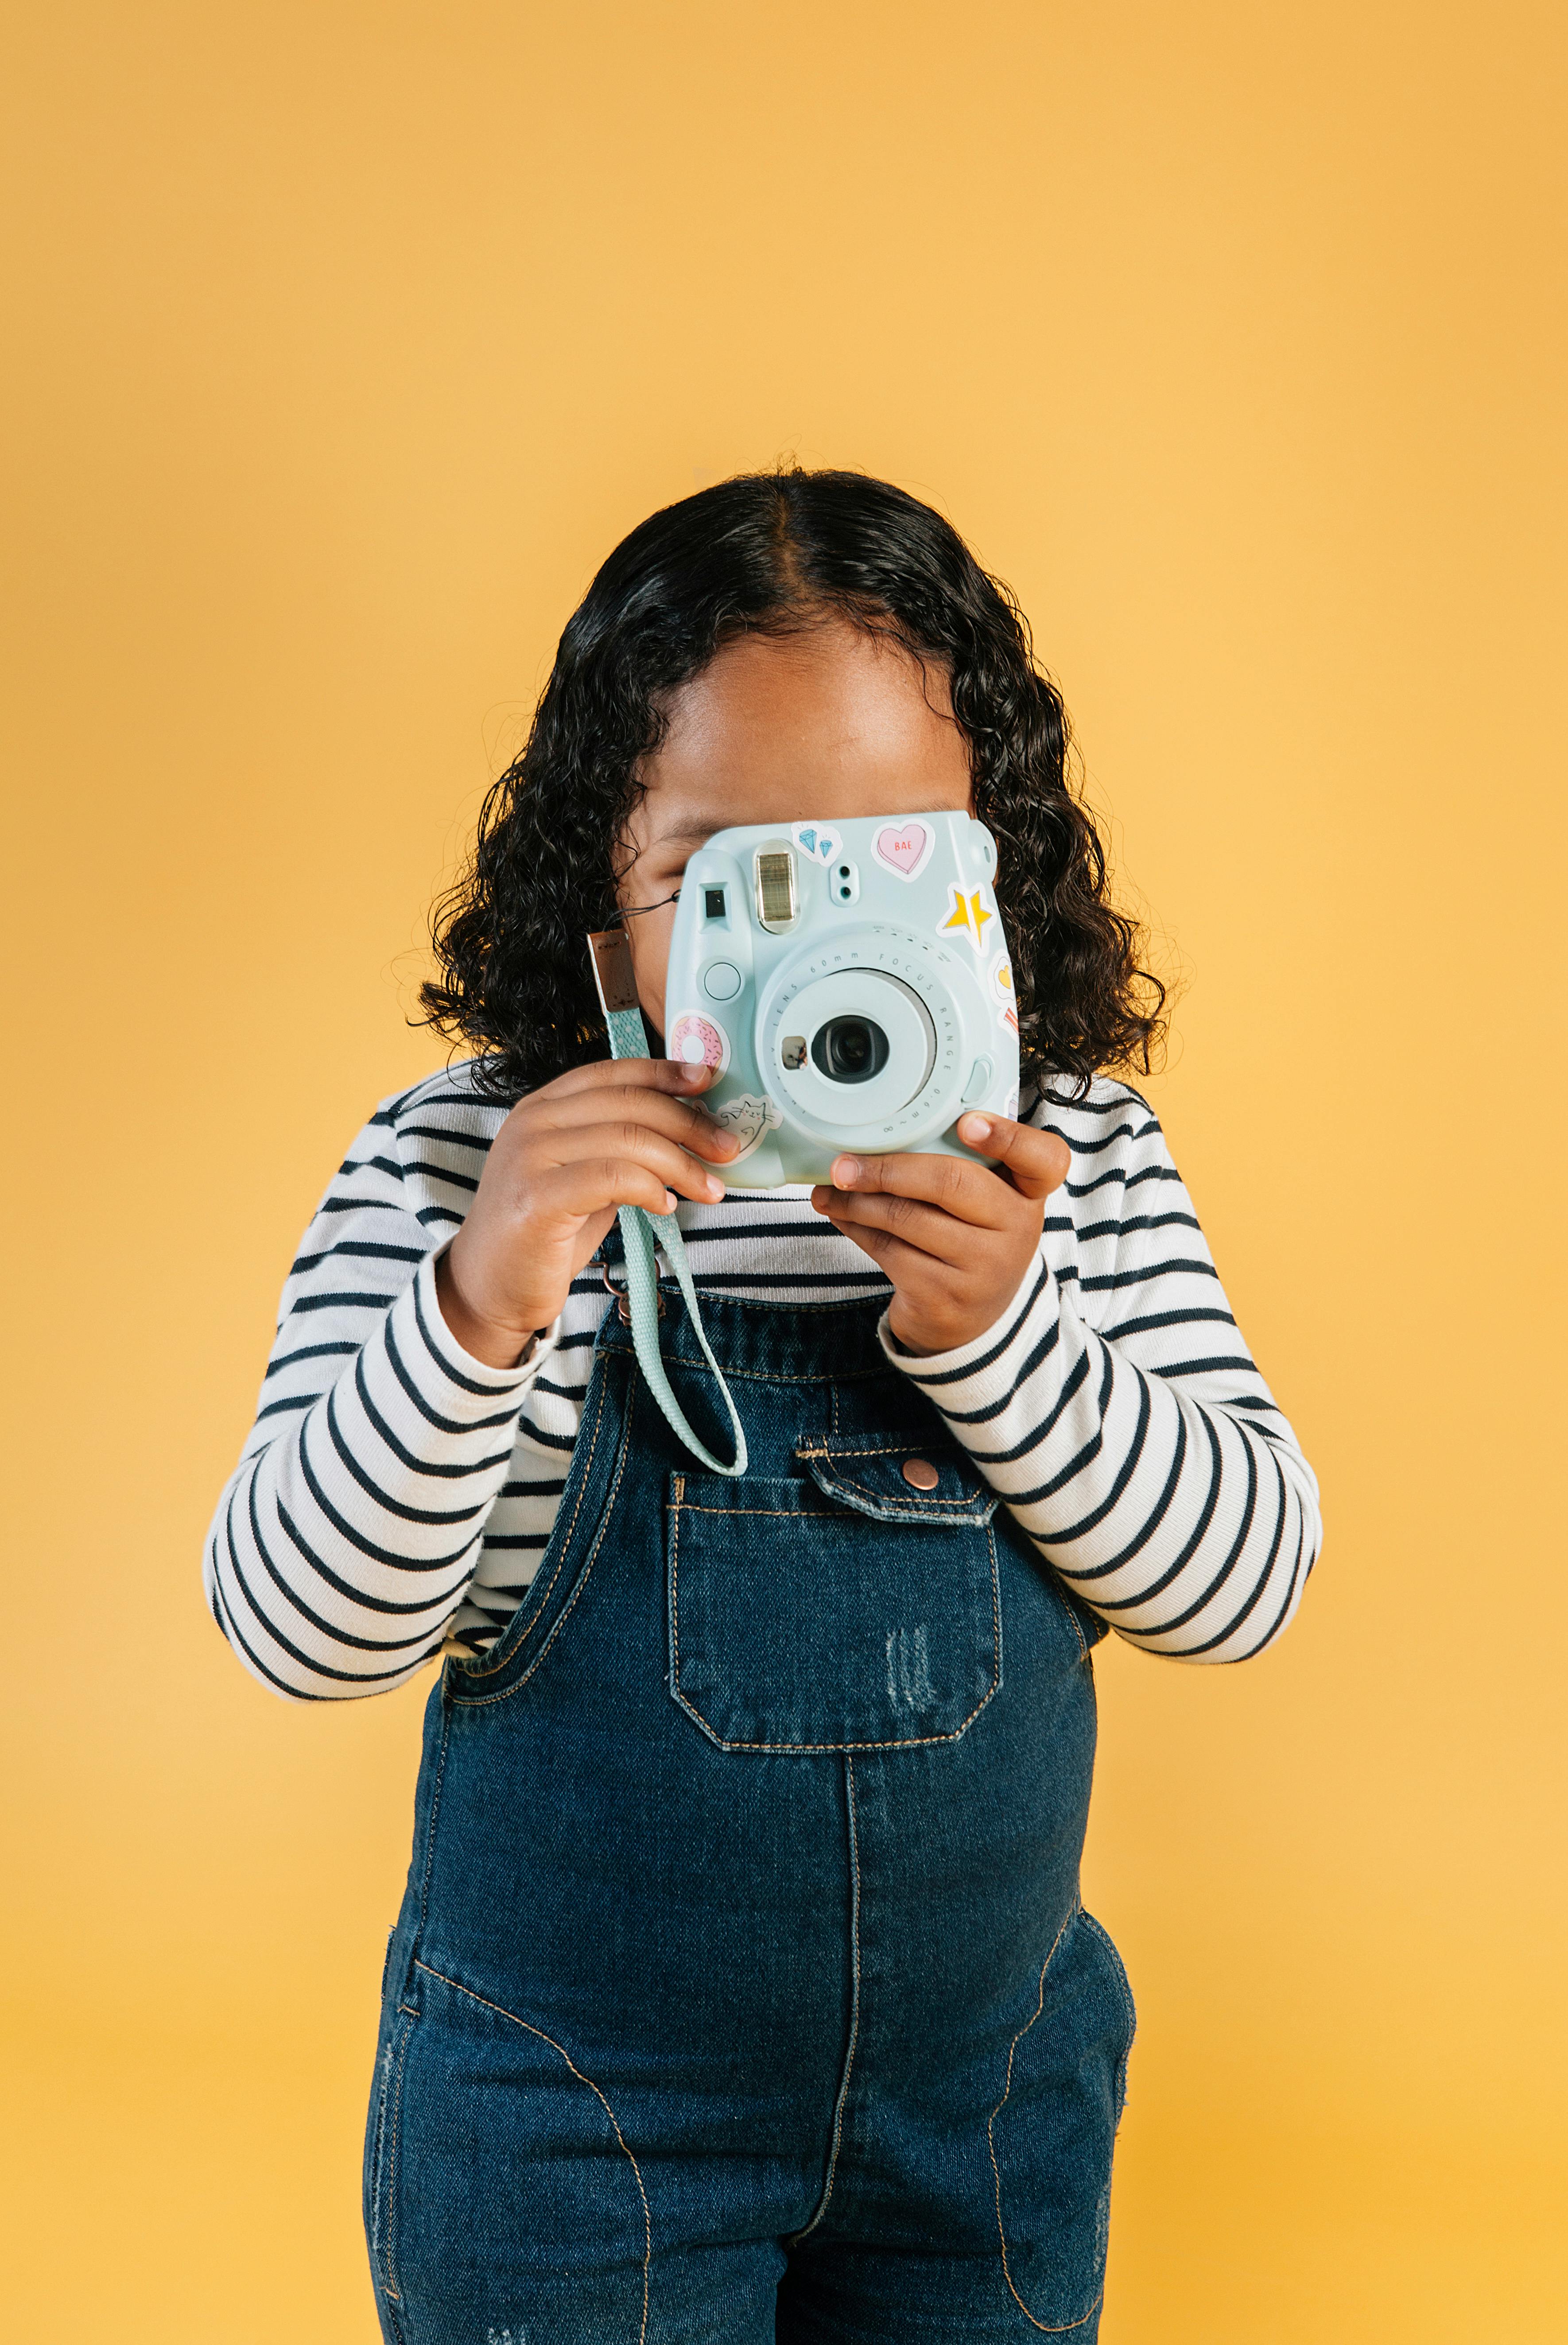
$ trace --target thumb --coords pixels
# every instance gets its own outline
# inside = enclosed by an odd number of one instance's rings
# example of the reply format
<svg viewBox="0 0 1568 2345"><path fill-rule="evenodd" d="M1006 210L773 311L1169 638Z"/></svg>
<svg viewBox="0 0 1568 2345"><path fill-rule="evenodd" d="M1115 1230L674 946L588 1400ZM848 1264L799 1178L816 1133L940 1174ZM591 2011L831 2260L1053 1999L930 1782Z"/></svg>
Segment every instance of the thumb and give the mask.
<svg viewBox="0 0 1568 2345"><path fill-rule="evenodd" d="M1066 1142L1055 1131L1040 1130L1003 1117L976 1113L960 1118L956 1134L964 1143L1005 1167L1018 1193L1034 1201L1045 1200L1061 1185L1070 1169L1071 1152Z"/></svg>

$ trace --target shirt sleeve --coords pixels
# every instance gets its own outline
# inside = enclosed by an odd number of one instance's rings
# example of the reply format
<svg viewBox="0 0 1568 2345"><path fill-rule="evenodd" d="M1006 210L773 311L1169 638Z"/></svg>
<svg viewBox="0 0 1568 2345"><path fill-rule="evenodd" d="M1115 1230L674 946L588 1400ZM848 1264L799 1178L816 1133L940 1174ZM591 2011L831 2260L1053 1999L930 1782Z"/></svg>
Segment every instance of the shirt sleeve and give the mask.
<svg viewBox="0 0 1568 2345"><path fill-rule="evenodd" d="M361 1132L318 1208L287 1281L256 1423L217 1506L207 1543L203 1578L212 1615L247 1670L270 1690L297 1700L345 1699L389 1690L407 1681L439 1649L475 1569L486 1521L506 1475L523 1401L553 1348L557 1327L543 1333L521 1366L501 1371L472 1358L449 1333L435 1294L434 1263L477 1182L454 1182L432 1208L411 1179L393 1102L385 1103Z"/></svg>
<svg viewBox="0 0 1568 2345"><path fill-rule="evenodd" d="M887 1355L930 1398L1045 1559L1076 1595L1133 1644L1193 1663L1243 1660L1274 1642L1291 1619L1321 1543L1318 1485L1294 1436L1247 1350L1157 1120L1135 1093L1120 1092L1119 1128L1078 1138L1061 1212L1049 1213L1037 1258L997 1325L966 1345L931 1358L905 1353L882 1324ZM1042 1112L1035 1117L1074 1144L1073 1118Z"/></svg>

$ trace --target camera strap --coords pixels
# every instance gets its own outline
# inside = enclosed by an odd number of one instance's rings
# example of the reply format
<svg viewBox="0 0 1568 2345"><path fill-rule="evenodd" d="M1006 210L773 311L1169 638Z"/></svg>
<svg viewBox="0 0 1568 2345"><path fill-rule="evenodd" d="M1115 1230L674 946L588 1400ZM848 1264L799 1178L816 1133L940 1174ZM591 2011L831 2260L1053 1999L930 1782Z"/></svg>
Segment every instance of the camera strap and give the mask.
<svg viewBox="0 0 1568 2345"><path fill-rule="evenodd" d="M683 1238L675 1214L653 1215L636 1206L622 1206L617 1214L622 1242L631 1329L635 1355L649 1388L678 1439L709 1469L731 1477L744 1475L747 1464L746 1442L739 1413L706 1337ZM729 1415L734 1440L734 1460L727 1465L713 1456L693 1430L671 1387L659 1346L658 1320L661 1306L654 1247L662 1247L683 1299L702 1355L713 1373ZM634 984L629 942L622 930L612 929L590 934L591 958L606 1022L612 1059L647 1058L651 1052Z"/></svg>

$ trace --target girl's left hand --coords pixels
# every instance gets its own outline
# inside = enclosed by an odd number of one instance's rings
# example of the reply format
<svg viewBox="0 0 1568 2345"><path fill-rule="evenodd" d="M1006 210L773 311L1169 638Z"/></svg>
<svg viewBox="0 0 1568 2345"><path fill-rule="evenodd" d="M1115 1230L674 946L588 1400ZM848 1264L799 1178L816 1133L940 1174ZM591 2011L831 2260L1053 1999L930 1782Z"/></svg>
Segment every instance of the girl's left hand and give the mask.
<svg viewBox="0 0 1568 2345"><path fill-rule="evenodd" d="M1070 1165L1070 1151L1057 1135L986 1112L962 1116L956 1135L997 1167L946 1156L900 1152L878 1157L839 1156L832 1167L834 1184L813 1188L811 1204L880 1265L895 1290L888 1315L891 1333L906 1350L926 1355L960 1347L994 1326L1023 1280L1042 1233L1045 1200L1062 1183Z"/></svg>

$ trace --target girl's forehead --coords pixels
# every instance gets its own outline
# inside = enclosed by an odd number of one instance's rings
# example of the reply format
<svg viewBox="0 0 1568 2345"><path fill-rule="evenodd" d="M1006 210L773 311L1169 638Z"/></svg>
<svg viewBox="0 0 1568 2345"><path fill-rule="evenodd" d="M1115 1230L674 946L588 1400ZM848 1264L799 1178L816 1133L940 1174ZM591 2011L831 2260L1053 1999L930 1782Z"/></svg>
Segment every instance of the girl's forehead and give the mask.
<svg viewBox="0 0 1568 2345"><path fill-rule="evenodd" d="M730 645L667 702L664 738L640 768L645 793L632 827L645 847L693 849L715 829L737 824L787 822L829 814L843 817L968 804L970 770L967 744L951 712L946 675L894 642L836 621L787 636L747 636Z"/></svg>

